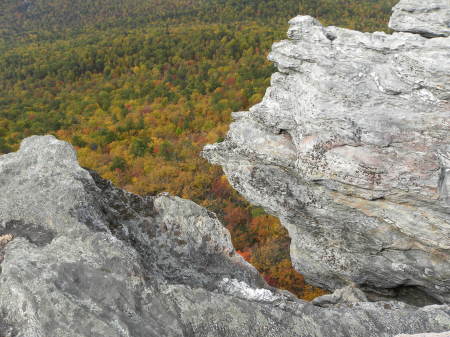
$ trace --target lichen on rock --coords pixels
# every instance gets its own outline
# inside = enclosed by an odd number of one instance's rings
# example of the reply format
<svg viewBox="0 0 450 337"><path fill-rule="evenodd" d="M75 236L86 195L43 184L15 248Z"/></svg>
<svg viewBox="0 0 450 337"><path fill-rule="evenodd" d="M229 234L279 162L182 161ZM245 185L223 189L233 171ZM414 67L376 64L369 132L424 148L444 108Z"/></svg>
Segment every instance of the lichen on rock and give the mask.
<svg viewBox="0 0 450 337"><path fill-rule="evenodd" d="M394 7L392 16L389 25L394 30L399 31L417 33L427 37L433 37L450 36L450 1L446 0L430 0L426 1L420 0L402 0Z"/></svg>
<svg viewBox="0 0 450 337"><path fill-rule="evenodd" d="M212 213L190 201L167 195L141 197L119 189L93 172L80 167L72 146L51 136L35 137L24 139L18 152L0 156L0 268L0 332L3 337L97 337L226 336L297 336L301 337L338 336L389 336L393 333L415 333L427 331L444 331L450 324L450 306L437 306L420 309L400 303L354 303L350 306L323 309L297 299L292 295L269 287L253 267L243 260L233 249L229 233Z"/></svg>
<svg viewBox="0 0 450 337"><path fill-rule="evenodd" d="M334 27L324 27L313 17L299 16L290 21L288 39L274 44L269 58L278 68L262 101L247 112L236 113L225 142L205 146L203 154L210 162L221 165L232 186L255 205L264 207L268 212L278 217L290 233L293 265L309 283L332 291L353 284L365 291L369 299L396 298L417 305L450 302L450 40L448 36L448 0L424 1L402 0L394 9L390 27L402 31L393 33L365 33Z"/></svg>
<svg viewBox="0 0 450 337"><path fill-rule="evenodd" d="M237 113L226 142L206 147L203 155L222 165L233 186L254 203L279 216L292 237L291 254L295 265L312 283L332 290L352 285L315 301L320 307L268 286L257 272L234 251L229 234L214 214L190 201L164 194L144 197L121 190L92 171L79 166L73 147L51 136L34 136L23 140L19 151L0 156L0 330L1 337L109 337L196 336L377 337L447 331L450 325L450 306L442 303L419 307L391 299L395 297L416 305L449 301L449 165L449 38L427 38L413 33L367 34L322 25L309 16L292 19L288 40L275 45L270 57L279 66L263 102L246 113Z"/></svg>

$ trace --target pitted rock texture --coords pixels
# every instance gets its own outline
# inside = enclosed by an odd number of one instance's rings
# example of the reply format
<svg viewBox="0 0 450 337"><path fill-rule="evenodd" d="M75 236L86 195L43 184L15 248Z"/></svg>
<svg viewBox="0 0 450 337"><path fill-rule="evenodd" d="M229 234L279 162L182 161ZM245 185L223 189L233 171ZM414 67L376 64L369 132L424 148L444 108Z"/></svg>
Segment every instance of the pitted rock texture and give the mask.
<svg viewBox="0 0 450 337"><path fill-rule="evenodd" d="M369 299L396 298L417 305L450 302L450 37L427 38L413 33L366 33L333 27L323 27L314 17L298 16L290 21L289 39L274 44L269 58L278 68L262 101L247 112L233 113L234 121L224 142L206 146L202 154L211 162L221 165L231 184L252 203L279 217L291 237L291 255L294 266L311 284L331 290L355 284L365 291Z"/></svg>
<svg viewBox="0 0 450 337"><path fill-rule="evenodd" d="M450 324L450 307L446 305L418 308L400 303L356 303L323 309L297 299L291 294L268 287L254 269L235 253L228 233L212 213L190 201L166 195L142 197L120 190L93 172L80 167L71 146L50 136L34 137L23 140L20 150L0 157L0 336L5 337L88 337L215 336L299 336L303 337L336 336L390 336L394 333L417 333L431 331L445 331Z"/></svg>
<svg viewBox="0 0 450 337"><path fill-rule="evenodd" d="M396 337L450 337L450 331L446 332L440 333L427 333L421 334L409 335L403 334L395 336Z"/></svg>
<svg viewBox="0 0 450 337"><path fill-rule="evenodd" d="M331 294L324 295L316 298L312 300L313 304L318 306L325 307L330 306L335 304L350 303L367 302L368 299L364 292L357 288L350 286L345 287L335 291Z"/></svg>
<svg viewBox="0 0 450 337"><path fill-rule="evenodd" d="M394 30L399 31L417 33L427 37L450 36L450 0L402 0L393 8L393 13L389 25Z"/></svg>

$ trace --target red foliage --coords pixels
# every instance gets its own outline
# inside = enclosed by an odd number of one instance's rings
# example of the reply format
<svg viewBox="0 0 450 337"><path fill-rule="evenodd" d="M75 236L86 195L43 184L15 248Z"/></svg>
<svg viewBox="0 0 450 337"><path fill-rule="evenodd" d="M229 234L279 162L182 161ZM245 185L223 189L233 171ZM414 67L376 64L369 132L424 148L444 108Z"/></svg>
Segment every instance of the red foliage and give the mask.
<svg viewBox="0 0 450 337"><path fill-rule="evenodd" d="M250 261L251 257L251 251L248 250L244 251L237 250L236 252L240 255L248 262Z"/></svg>
<svg viewBox="0 0 450 337"><path fill-rule="evenodd" d="M277 287L278 285L278 283L276 279L271 277L272 276L266 275L263 276L265 280L270 286Z"/></svg>
<svg viewBox="0 0 450 337"><path fill-rule="evenodd" d="M231 87L229 86L234 86L236 82L236 78L234 77L230 77L225 80L225 85Z"/></svg>
<svg viewBox="0 0 450 337"><path fill-rule="evenodd" d="M241 224L245 224L250 220L250 216L247 210L242 208L233 206L232 204L228 204L225 208L224 210L225 216L224 214L224 219L227 225L236 226L234 225Z"/></svg>
<svg viewBox="0 0 450 337"><path fill-rule="evenodd" d="M223 199L228 199L230 196L231 192L231 188L228 182L224 176L220 176L217 180L216 179L212 185L211 190L215 197Z"/></svg>
<svg viewBox="0 0 450 337"><path fill-rule="evenodd" d="M151 111L151 107L147 105L145 106L139 111L141 115L150 113Z"/></svg>

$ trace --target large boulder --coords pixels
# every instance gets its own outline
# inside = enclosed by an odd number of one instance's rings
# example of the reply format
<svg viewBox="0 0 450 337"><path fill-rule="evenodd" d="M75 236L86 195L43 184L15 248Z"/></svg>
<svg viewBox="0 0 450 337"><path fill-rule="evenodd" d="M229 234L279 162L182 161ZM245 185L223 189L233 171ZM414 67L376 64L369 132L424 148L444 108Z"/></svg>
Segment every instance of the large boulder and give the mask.
<svg viewBox="0 0 450 337"><path fill-rule="evenodd" d="M292 295L268 287L254 269L235 253L228 233L212 213L190 201L166 195L142 197L120 190L93 172L79 167L73 147L50 136L35 137L24 140L19 151L0 157L0 336L5 337L70 337L233 336L300 336L304 337L335 336L390 336L395 333L441 332L450 325L450 307L445 305L417 308L400 303L358 303L323 309L299 300Z"/></svg>
<svg viewBox="0 0 450 337"><path fill-rule="evenodd" d="M262 101L247 112L233 113L234 121L224 142L206 146L202 154L211 162L222 166L231 184L253 204L261 206L281 220L291 236L291 255L294 266L311 284L333 290L350 285L356 285L365 291L369 299L396 298L418 305L450 302L450 37L429 38L414 33L365 33L334 27L324 27L313 17L299 16L290 21L289 39L274 44L269 58L278 68ZM399 26L399 10L416 1L401 1L395 10L391 26ZM435 35L447 35L445 28L433 21L434 15L430 15L427 23L433 27ZM422 10L428 5L431 12L440 2L445 7L449 0L437 1L420 1ZM411 15L409 32L413 30L417 12L404 9L402 15ZM417 33L423 33L423 28L417 27Z"/></svg>

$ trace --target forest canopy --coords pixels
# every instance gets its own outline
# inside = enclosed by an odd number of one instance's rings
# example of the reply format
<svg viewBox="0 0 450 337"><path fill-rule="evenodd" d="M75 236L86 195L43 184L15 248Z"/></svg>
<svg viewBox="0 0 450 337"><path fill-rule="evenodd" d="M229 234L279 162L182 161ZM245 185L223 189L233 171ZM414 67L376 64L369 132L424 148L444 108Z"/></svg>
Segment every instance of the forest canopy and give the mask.
<svg viewBox="0 0 450 337"><path fill-rule="evenodd" d="M198 156L204 144L224 140L232 111L244 110L260 101L275 69L266 59L272 43L285 37L288 19L299 14L309 14L328 24L366 31L385 30L394 0L118 0L5 0L0 3L0 153L15 151L23 138L35 134L53 134L72 143L76 148L81 163L130 191L146 195L165 191L193 200L217 213L231 232L236 249L249 261L258 268L270 284L289 290L304 298L309 299L323 292L305 285L301 275L293 270L289 256L289 236L277 219L266 214L262 209L251 206L230 187L220 168L212 166Z"/></svg>

